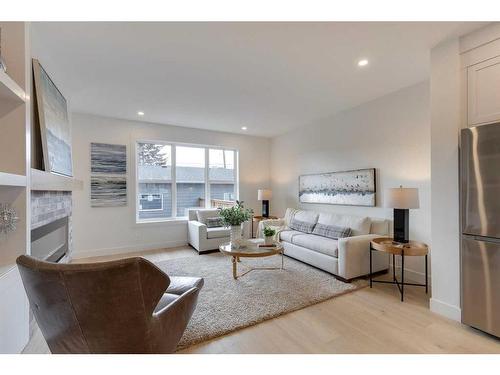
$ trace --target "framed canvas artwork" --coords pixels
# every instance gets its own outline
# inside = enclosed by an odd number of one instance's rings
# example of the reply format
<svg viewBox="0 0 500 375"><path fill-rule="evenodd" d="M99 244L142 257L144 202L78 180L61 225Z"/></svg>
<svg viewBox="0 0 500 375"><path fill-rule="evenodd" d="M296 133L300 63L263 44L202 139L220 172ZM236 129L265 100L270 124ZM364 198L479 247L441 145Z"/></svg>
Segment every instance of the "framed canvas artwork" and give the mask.
<svg viewBox="0 0 500 375"><path fill-rule="evenodd" d="M99 143L91 143L91 173L100 174L126 174L127 169L126 164L126 146L122 145Z"/></svg>
<svg viewBox="0 0 500 375"><path fill-rule="evenodd" d="M66 100L41 65L38 60L33 59L33 68L38 119L40 127L44 162L46 171L55 173L66 176L73 176L70 126Z"/></svg>
<svg viewBox="0 0 500 375"><path fill-rule="evenodd" d="M125 176L91 176L91 207L106 207L127 206L127 182Z"/></svg>
<svg viewBox="0 0 500 375"><path fill-rule="evenodd" d="M299 176L299 199L300 203L317 203L341 205L375 206L376 202L376 177L375 168L367 169L306 175Z"/></svg>

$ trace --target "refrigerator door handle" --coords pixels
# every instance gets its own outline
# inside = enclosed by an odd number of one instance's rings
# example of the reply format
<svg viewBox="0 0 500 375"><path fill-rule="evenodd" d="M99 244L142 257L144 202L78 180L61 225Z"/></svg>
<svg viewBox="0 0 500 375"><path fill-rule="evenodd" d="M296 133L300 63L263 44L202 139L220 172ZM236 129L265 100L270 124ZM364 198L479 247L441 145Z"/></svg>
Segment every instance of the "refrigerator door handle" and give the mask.
<svg viewBox="0 0 500 375"><path fill-rule="evenodd" d="M465 238L470 239L481 242L485 242L496 243L500 244L500 238L491 237L487 237L475 235L468 234L464 233L463 236Z"/></svg>

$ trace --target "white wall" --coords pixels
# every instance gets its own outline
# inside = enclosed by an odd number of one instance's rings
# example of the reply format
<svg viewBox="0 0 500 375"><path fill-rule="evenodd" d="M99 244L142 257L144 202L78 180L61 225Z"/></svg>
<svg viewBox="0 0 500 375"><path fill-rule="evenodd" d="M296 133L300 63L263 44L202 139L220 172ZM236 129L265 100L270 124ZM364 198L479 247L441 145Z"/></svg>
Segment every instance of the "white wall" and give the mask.
<svg viewBox="0 0 500 375"><path fill-rule="evenodd" d="M432 275L433 285L430 306L432 310L455 320L461 320L460 303L460 275L459 226L458 147L460 122L460 67L459 44L458 39L453 39L437 46L431 50L431 173L432 180L431 187L432 210L431 215L432 235Z"/></svg>
<svg viewBox="0 0 500 375"><path fill-rule="evenodd" d="M282 216L287 207L297 207L322 211L347 213L367 216L392 218L392 209L384 208L383 193L384 189L399 186L419 188L420 209L410 211L410 238L429 243L431 238L430 231L430 131L429 84L425 82L401 90L354 108L272 139L271 150L271 173L273 196L271 203L271 213ZM298 204L298 178L299 174L338 171L373 167L377 169L377 207L361 207L309 204ZM408 259L407 268L414 271L409 276L423 281L423 258Z"/></svg>
<svg viewBox="0 0 500 375"><path fill-rule="evenodd" d="M108 118L84 114L73 114L72 121L73 156L75 177L84 181L84 189L73 193L73 223L74 257L93 256L130 251L183 245L187 243L187 224L183 223L157 223L135 224L135 168L132 164L135 141L141 139L159 140L231 147L239 149L240 199L245 201L245 205L260 213L260 204L257 200L257 189L269 187L269 139L264 138L164 125L153 124ZM90 208L90 142L114 143L127 145L128 159L128 206L122 207Z"/></svg>

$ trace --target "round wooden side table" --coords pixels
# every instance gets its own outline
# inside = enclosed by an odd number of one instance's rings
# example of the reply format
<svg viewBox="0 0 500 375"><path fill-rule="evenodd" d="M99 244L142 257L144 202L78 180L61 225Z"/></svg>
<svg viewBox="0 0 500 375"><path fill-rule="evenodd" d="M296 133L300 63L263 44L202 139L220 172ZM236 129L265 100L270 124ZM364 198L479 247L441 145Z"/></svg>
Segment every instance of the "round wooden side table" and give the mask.
<svg viewBox="0 0 500 375"><path fill-rule="evenodd" d="M401 295L401 301L404 301L404 287L405 285L426 287L425 288L426 295L428 292L428 246L423 243L415 241L410 241L407 243L394 242L393 238L383 237L373 239L370 243L370 272L369 276L370 280L370 288L372 288L372 283L385 283L397 285ZM392 254L393 260L393 281L372 280L372 251L379 251ZM404 261L406 256L425 256L425 284L407 283L404 282ZM401 281L397 281L395 266L395 256L397 255L401 256Z"/></svg>

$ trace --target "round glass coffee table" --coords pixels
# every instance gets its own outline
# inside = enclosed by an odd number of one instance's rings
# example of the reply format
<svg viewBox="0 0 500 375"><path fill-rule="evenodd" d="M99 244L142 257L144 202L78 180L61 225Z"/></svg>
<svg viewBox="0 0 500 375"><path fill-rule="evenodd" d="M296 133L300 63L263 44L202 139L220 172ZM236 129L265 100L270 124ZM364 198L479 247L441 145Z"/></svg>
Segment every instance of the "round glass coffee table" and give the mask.
<svg viewBox="0 0 500 375"><path fill-rule="evenodd" d="M274 242L272 247L259 247L264 244L264 240L246 240L244 244L239 249L234 249L231 247L231 243L225 243L219 246L220 252L227 256L231 256L233 276L234 279L241 277L253 270L284 270L284 256L282 243ZM274 255L281 255L281 267L262 267L250 268L239 276L237 272L237 265L240 261L240 258L256 258L273 256Z"/></svg>

